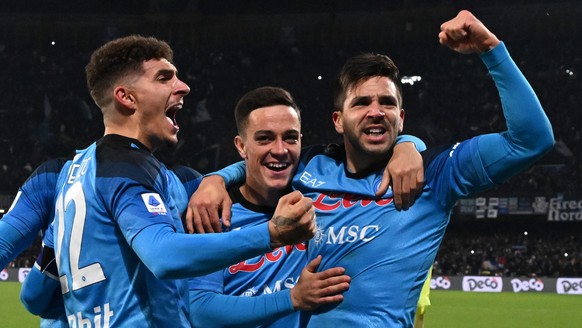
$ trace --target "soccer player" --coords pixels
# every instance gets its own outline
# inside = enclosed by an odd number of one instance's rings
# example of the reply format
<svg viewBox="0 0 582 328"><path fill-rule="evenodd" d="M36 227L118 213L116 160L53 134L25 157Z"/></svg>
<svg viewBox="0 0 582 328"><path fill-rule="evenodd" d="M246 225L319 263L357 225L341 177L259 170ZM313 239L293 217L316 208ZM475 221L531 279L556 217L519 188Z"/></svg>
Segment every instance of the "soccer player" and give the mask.
<svg viewBox="0 0 582 328"><path fill-rule="evenodd" d="M172 51L167 43L153 38L131 36L110 41L94 52L86 69L88 86L92 97L102 111L105 128L104 137L75 155L69 170L61 172L57 185L54 222L44 239L46 246L54 248L65 307L70 325L189 327L188 291L185 278L209 273L250 257L266 253L280 246L299 243L312 237L315 229L313 202L296 191L281 198L271 221L251 228L226 234L184 235L175 200L171 196L167 168L151 154L160 146L176 144L179 128L174 118L190 88L177 77L177 71L172 62Z"/></svg>
<svg viewBox="0 0 582 328"><path fill-rule="evenodd" d="M12 239L14 245L22 244L29 236L36 236L38 227L43 233L54 218L54 202L58 173L63 167L67 169L71 162L63 159L51 159L40 165L27 180L20 189L9 213L4 217L8 223L15 221L21 229L13 231L20 232L21 237ZM43 247L40 255L24 281L21 290L21 301L28 311L40 317L40 327L56 328L61 327L70 327L66 315L56 265L54 261L54 249ZM197 171L185 166L175 166L169 173L169 181L175 181L171 185L171 194L181 212L185 211L190 196L197 189L202 177ZM45 267L41 273L41 266Z"/></svg>
<svg viewBox="0 0 582 328"><path fill-rule="evenodd" d="M344 268L333 268L315 274L319 257L307 266L306 243L276 249L269 253L249 259L207 276L190 279L191 320L194 327L249 327L253 326L270 327L299 327L299 310L311 310L321 304L341 301L342 297L340 293L349 287L349 277L342 274ZM239 101L235 109L235 116L238 132L234 140L235 146L246 164L246 181L228 189L233 203L230 230L246 229L268 221L273 214L279 198L291 191L290 180L297 166L301 149L301 126L299 109L291 95L283 89L274 87L261 87L246 93Z"/></svg>
<svg viewBox="0 0 582 328"><path fill-rule="evenodd" d="M415 204L406 211L397 211L389 192L380 199L374 199L375 186L396 137L403 130L404 114L398 69L387 56L372 54L362 54L347 61L340 73L335 94L333 120L336 131L343 135L344 147L302 154L298 170L293 179L293 187L312 199L317 210L317 234L308 244L309 259L323 255L319 270L341 266L352 279L341 303L323 306L305 315L309 327L412 327L421 289L434 260L455 203L460 199L499 185L528 167L552 148L554 141L551 125L533 90L510 56L504 44L471 13L463 9L455 18L442 24L439 36L440 43L462 54L478 54L488 69L498 89L507 126L507 131L482 135L452 145L423 152L425 171L425 186Z"/></svg>

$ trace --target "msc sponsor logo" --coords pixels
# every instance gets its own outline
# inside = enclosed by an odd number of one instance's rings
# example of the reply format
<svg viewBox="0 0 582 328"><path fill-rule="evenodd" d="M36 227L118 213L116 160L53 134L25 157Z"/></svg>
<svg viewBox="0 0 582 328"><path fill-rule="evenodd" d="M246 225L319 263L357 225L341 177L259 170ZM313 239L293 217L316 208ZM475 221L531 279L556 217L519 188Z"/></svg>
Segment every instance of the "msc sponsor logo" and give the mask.
<svg viewBox="0 0 582 328"><path fill-rule="evenodd" d="M558 294L582 294L582 278L558 278L556 288Z"/></svg>
<svg viewBox="0 0 582 328"><path fill-rule="evenodd" d="M476 292L502 292L503 282L500 277L492 277L470 276L464 276L462 286L463 291Z"/></svg>
<svg viewBox="0 0 582 328"><path fill-rule="evenodd" d="M322 244L330 244L339 245L347 243L363 242L366 243L376 238L376 234L379 230L379 225L372 225L360 226L356 225L336 227L331 226L325 230L320 226L318 225L314 239L316 245L318 246Z"/></svg>
<svg viewBox="0 0 582 328"><path fill-rule="evenodd" d="M513 291L517 293L519 292L534 291L539 291L537 292L543 291L544 287L544 283L540 278L536 279L532 278L528 280L521 280L517 278L515 278L510 281Z"/></svg>
<svg viewBox="0 0 582 328"><path fill-rule="evenodd" d="M243 292L240 296L245 296L250 297L263 294L271 294L280 291L284 289L290 289L294 287L299 277L296 278L292 277L287 277L286 279L278 280L271 286L266 285L266 284L261 287L252 287Z"/></svg>
<svg viewBox="0 0 582 328"><path fill-rule="evenodd" d="M0 280L4 281L8 279L9 278L9 274L6 269L3 269L0 273Z"/></svg>
<svg viewBox="0 0 582 328"><path fill-rule="evenodd" d="M450 281L449 277L439 277L441 276L431 279L430 285L431 289L436 289L440 288L446 290L450 289L451 285L451 281Z"/></svg>

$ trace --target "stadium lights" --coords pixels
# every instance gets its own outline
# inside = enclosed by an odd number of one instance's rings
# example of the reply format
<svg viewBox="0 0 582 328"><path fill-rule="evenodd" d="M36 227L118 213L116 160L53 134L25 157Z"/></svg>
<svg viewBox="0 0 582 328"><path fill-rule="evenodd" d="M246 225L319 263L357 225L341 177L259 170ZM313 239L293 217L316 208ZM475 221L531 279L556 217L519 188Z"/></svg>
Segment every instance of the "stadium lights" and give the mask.
<svg viewBox="0 0 582 328"><path fill-rule="evenodd" d="M403 76L401 79L401 83L403 84L407 84L414 85L415 82L419 82L422 80L421 76Z"/></svg>

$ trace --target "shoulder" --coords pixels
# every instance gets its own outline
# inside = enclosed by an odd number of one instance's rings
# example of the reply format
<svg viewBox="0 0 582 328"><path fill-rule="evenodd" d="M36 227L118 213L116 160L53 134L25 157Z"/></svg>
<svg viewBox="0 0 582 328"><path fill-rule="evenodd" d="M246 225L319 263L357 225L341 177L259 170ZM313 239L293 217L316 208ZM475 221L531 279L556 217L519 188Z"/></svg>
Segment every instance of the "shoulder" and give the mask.
<svg viewBox="0 0 582 328"><path fill-rule="evenodd" d="M115 135L116 136L106 136L97 142L95 151L96 163L97 163L95 175L99 178L124 178L147 184L153 184L159 177L162 172L167 170L163 164L135 139L128 138Z"/></svg>
<svg viewBox="0 0 582 328"><path fill-rule="evenodd" d="M309 161L318 155L323 155L331 158L337 161L342 161L345 157L345 146L338 144L333 143L329 144L325 144L308 146L303 148L302 151L301 160L305 162Z"/></svg>
<svg viewBox="0 0 582 328"><path fill-rule="evenodd" d="M171 170L178 178L182 183L185 183L189 181L198 179L198 178L202 177L202 174L190 167L181 165L177 165L171 168L173 169Z"/></svg>

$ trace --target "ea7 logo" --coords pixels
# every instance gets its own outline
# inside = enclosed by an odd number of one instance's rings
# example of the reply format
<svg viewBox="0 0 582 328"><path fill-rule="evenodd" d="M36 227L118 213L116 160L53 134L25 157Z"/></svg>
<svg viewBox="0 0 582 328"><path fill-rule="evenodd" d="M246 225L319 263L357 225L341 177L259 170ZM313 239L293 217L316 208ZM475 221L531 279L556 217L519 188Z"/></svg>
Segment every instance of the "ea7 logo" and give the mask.
<svg viewBox="0 0 582 328"><path fill-rule="evenodd" d="M311 174L307 172L303 172L301 175L299 180L303 183L303 184L308 185L314 188L316 188L326 183L325 181L320 181L315 178L314 177L313 179Z"/></svg>
<svg viewBox="0 0 582 328"><path fill-rule="evenodd" d="M373 234L379 230L379 226L377 225L362 226L364 227L356 226L343 226L336 232L333 226L328 229L327 235L327 239L326 244L337 244L352 243L360 241L363 242L368 242L377 237Z"/></svg>

